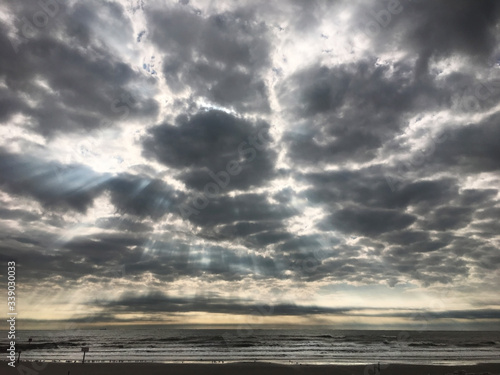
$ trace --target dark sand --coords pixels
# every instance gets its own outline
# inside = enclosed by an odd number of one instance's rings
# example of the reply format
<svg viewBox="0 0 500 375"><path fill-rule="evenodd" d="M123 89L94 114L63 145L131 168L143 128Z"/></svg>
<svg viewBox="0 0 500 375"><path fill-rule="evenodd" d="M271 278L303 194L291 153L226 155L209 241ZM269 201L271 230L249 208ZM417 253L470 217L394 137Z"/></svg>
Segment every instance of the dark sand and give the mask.
<svg viewBox="0 0 500 375"><path fill-rule="evenodd" d="M471 366L444 366L396 364L382 367L380 373L373 369L363 365L350 366L330 365L281 365L266 363L238 363L216 364L155 364L133 363L88 363L84 364L66 363L48 363L43 369L29 362L19 363L17 368L10 368L4 361L1 365L0 374L5 375L23 374L32 375L40 374L55 375L68 375L69 370L71 375L179 375L209 374L214 375L245 375L249 374L268 375L307 374L318 375L322 374L327 375L422 375L469 374L500 374L500 364L482 364Z"/></svg>

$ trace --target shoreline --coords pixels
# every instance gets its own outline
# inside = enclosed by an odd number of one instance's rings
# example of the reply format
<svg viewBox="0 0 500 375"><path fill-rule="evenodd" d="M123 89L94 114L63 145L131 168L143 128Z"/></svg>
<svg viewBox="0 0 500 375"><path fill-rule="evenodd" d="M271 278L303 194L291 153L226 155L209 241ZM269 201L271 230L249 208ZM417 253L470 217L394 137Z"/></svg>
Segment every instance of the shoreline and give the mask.
<svg viewBox="0 0 500 375"><path fill-rule="evenodd" d="M149 375L163 375L167 373L174 373L180 375L196 374L231 375L235 373L242 375L252 374L258 371L260 375L286 375L290 374L335 375L374 375L378 374L389 375L451 375L455 374L459 375L472 374L481 375L485 374L494 375L500 375L500 363L483 363L475 365L455 366L398 364L382 365L379 373L375 366L359 365L341 365L281 364L266 362L202 363L171 363L167 364L161 363L59 363L49 362L45 363L25 362L21 361L15 368L8 366L6 361L1 366L6 368L5 375L16 374L23 370L34 374L69 375L100 375L124 375L142 373Z"/></svg>
<svg viewBox="0 0 500 375"><path fill-rule="evenodd" d="M343 366L347 367L358 366L367 366L373 364L373 362L362 362L364 361L354 362L330 361L330 362L290 360L275 360L265 359L267 360L251 359L246 360L236 359L222 360L218 359L214 360L182 360L160 361L136 360L124 360L120 359L114 360L94 360L86 358L85 364L143 364L176 365L179 364L193 365L218 364L265 364L287 366L299 365L316 366ZM379 361L380 365L387 366L399 365L418 366L455 367L460 366L480 366L485 365L500 364L500 361L491 362L457 361L451 362L442 361L432 363L414 362L387 362ZM50 360L28 359L24 359L20 362L25 364L36 363L59 364L82 364L82 359L72 360ZM0 359L0 364L10 362L5 359Z"/></svg>

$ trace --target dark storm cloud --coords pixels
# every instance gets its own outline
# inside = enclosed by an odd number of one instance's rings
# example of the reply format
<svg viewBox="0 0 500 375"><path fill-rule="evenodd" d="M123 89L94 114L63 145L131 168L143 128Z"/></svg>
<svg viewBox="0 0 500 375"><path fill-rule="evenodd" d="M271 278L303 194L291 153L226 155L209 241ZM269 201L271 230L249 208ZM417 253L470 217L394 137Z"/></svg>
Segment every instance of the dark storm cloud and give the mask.
<svg viewBox="0 0 500 375"><path fill-rule="evenodd" d="M388 25L370 33L365 28L396 0L373 3L290 0L276 5L262 2L243 5L224 4L225 13L211 2L206 14L185 0L170 5L140 4L126 8L113 2L64 4L46 26L25 36L23 22L41 9L38 2L12 2L2 5L15 22L14 29L0 21L0 121L14 129L12 138L17 154L0 148L0 261L18 261L24 286L70 290L120 283L127 291L153 279L155 290L193 279L208 288L223 280L221 294L231 294L238 282L262 282L264 290L275 294L284 285L312 290L326 284L453 286L493 279L500 265L496 243L500 234L498 188L486 182L498 179L500 118L494 111L500 100L498 66L486 67L496 49L500 8L495 1L400 1L402 10L391 14ZM143 295L126 293L114 301L97 301L96 307L108 310L93 321L114 322L119 313L143 313L145 317L168 313L205 312L235 314L260 314L260 306L254 301L201 296L190 298L154 293ZM108 139L103 148L102 159L121 153L118 157L138 164L130 168L120 163L120 173L99 173L87 166L51 161L50 153L66 149L57 136L85 138L95 130L135 119L118 140ZM292 55L306 38L312 42L303 54L316 53L328 40L335 45L337 36L323 34L321 28L338 27L326 15L351 15L353 35L338 35L339 41L352 44L363 30L369 39L369 49L344 55ZM298 306L280 301L273 308L273 315L333 315L413 318L412 312ZM441 135L422 162L409 169L408 178L394 189L386 177L399 174L401 165L426 138ZM500 319L497 310L439 311L432 319ZM159 105L154 98L161 88L164 119L158 120ZM453 63L433 65L446 57L458 57ZM51 160L67 160L68 155L56 155ZM143 71L132 65L143 59ZM113 206L95 207L101 200Z"/></svg>
<svg viewBox="0 0 500 375"><path fill-rule="evenodd" d="M47 251L46 244L30 244L15 242L17 243L10 242L3 238L0 248L1 260L5 262L15 260L17 267L22 267L24 271L20 279L24 285L36 286L42 280L48 283L52 283L61 287L61 285L71 285L82 276L96 274L96 269L93 263L85 262L81 262L83 258L77 255L73 255L63 251L48 253Z"/></svg>
<svg viewBox="0 0 500 375"><path fill-rule="evenodd" d="M425 262L419 253L430 253L446 257L467 254L470 258L479 259L485 255L475 253L472 249L485 245L482 239L467 244L453 231L463 228L473 222L475 210L496 205L497 189L460 189L458 180L446 178L410 181L393 192L377 166L356 171L339 171L324 173L311 173L300 176L300 179L312 185L301 193L309 202L322 205L327 212L333 212L319 224L322 230L335 230L349 234L356 234L378 239L387 256L391 255L384 267L388 272L383 276L388 280L398 277L408 272L424 282L452 282L457 275L468 275L467 263L459 264L447 261L450 266L440 275L433 271L433 266ZM494 238L496 226L493 221L472 224L469 229L479 238ZM499 217L497 212L486 209L480 212L480 217L484 219ZM342 256L344 264L349 264L350 256ZM416 216L412 217L405 212L409 207ZM320 275L320 268L314 270L315 275ZM417 263L420 268L419 272L414 268ZM410 224L414 225L414 229L409 229Z"/></svg>
<svg viewBox="0 0 500 375"><path fill-rule="evenodd" d="M231 241L242 244L250 248L261 249L269 245L275 245L285 240L293 238L293 234L288 232L281 218L271 218L268 220L260 220L250 221L240 218L239 221L229 224L216 225L210 224L205 227L198 235L211 240L222 241ZM269 206L272 211L278 206ZM234 206L237 211L240 203Z"/></svg>
<svg viewBox="0 0 500 375"><path fill-rule="evenodd" d="M255 22L253 15L246 10L209 15L208 16L197 13L189 7L178 5L168 8L147 8L146 13L147 20L150 25L151 39L163 51L163 74L171 90L177 91L189 88L196 97L204 97L220 105L234 108L239 111L255 111L264 112L269 110L268 89L263 76L264 69L269 67L270 55L270 46L267 25L263 22Z"/></svg>
<svg viewBox="0 0 500 375"><path fill-rule="evenodd" d="M119 278L129 281L141 281L145 275L151 275L162 282L172 282L187 277L200 277L215 276L218 280L235 281L246 277L261 278L271 278L280 277L281 272L271 257L243 252L236 252L230 248L218 246L201 246L185 241L170 239L165 236L155 237L148 233L116 232L114 233L100 233L75 237L63 242L52 238L43 238L40 234L32 233L29 237L4 235L1 238L3 244L0 250L6 259L14 259L19 266L25 268L23 275L23 283L30 285L44 279L47 285L65 283L76 287L86 277L85 282L96 284ZM34 239L39 237L40 241Z"/></svg>
<svg viewBox="0 0 500 375"><path fill-rule="evenodd" d="M21 111L25 108L25 106L21 98L13 96L8 89L2 88L0 91L0 122L6 122L10 119L12 115ZM1 38L0 41L1 44Z"/></svg>
<svg viewBox="0 0 500 375"><path fill-rule="evenodd" d="M476 124L470 124L457 129L449 130L444 134L448 135L442 143L436 147L436 151L432 157L432 162L436 164L440 168L453 169L459 172L472 173L489 172L498 171L500 167L500 151L496 140L500 139L500 114L495 114L488 117L484 120Z"/></svg>
<svg viewBox="0 0 500 375"><path fill-rule="evenodd" d="M450 242L446 249L448 251L441 253L449 256L454 256L460 259L468 258L466 266L469 268L475 268L477 272L486 275L497 268L500 263L500 257L495 249L491 244L490 240L498 235L498 226L495 227L496 221L487 224L492 224L492 227L484 226L480 224L475 225L471 225L471 229L467 236L451 235L451 238L445 239Z"/></svg>
<svg viewBox="0 0 500 375"><path fill-rule="evenodd" d="M328 230L339 230L348 233L355 233L370 236L405 228L411 225L416 219L414 216L394 210L371 209L355 207L349 207L337 211L327 218L322 226Z"/></svg>
<svg viewBox="0 0 500 375"><path fill-rule="evenodd" d="M161 180L125 174L114 176L96 173L88 167L76 164L70 165L64 165L57 162L50 162L27 154L23 155L10 153L0 150L0 188L5 191L15 196L22 196L34 198L43 206L55 210L71 210L84 213L92 206L95 199L106 191L110 192L111 201L119 212L142 217L148 216L154 218L158 218L169 212L178 212L175 208L182 200L183 194L176 191Z"/></svg>
<svg viewBox="0 0 500 375"><path fill-rule="evenodd" d="M284 80L277 88L278 98L287 110L290 124L284 135L290 160L304 165L319 163L365 162L374 159L383 149L387 158L401 152L410 153L393 139L404 132L410 118L437 110L451 110L462 113L481 112L495 107L500 97L499 80L485 69L483 76L487 78L467 70L442 73L440 77L429 77L425 79L416 79L411 62L403 59L391 64L379 65L372 56L357 62L330 67L314 64L298 71ZM444 147L440 143L452 144L467 139L466 130L453 130L449 128L439 138L438 151ZM488 126L497 122L495 115L479 125L492 128L486 131L489 142L485 144L487 150L479 150L475 153L494 153L489 144L496 135L496 125ZM471 155L473 160L464 159L462 163L470 163L483 155ZM470 130L471 135L479 139L481 130ZM434 148L425 151L430 155L429 160L434 161ZM495 161L490 159L482 169L488 168ZM482 144L480 139L473 144Z"/></svg>
<svg viewBox="0 0 500 375"><path fill-rule="evenodd" d="M481 247L475 254L475 262L477 266L481 268L481 272L485 275L489 275L497 270L500 264L500 255L497 248L488 244Z"/></svg>
<svg viewBox="0 0 500 375"><path fill-rule="evenodd" d="M4 78L9 92L9 98L4 98L0 108L10 108L0 110L0 115L6 120L16 113L21 113L29 118L26 127L47 136L51 136L58 132L74 132L97 129L128 118L156 116L157 104L153 99L147 98L132 87L140 82L146 87L153 85L153 81L147 79L118 58L101 40L106 30L98 25L104 21L97 14L109 14L118 17L115 21L122 33L130 29L130 24L119 5L107 3L93 6L102 7L99 13L90 5L76 5L73 9L61 5L57 17L48 21L46 28L38 28L32 25L28 34L27 27L22 23L17 25L22 43L12 45L14 39L9 39L6 25L1 25L0 47L2 51L0 58L0 77ZM21 20L23 15L28 21L40 10L35 3L22 3L10 3L10 12ZM48 89L41 86L40 81L47 85ZM93 33L88 29L94 23ZM61 38L59 34L66 36Z"/></svg>
<svg viewBox="0 0 500 375"><path fill-rule="evenodd" d="M96 220L96 226L103 229L111 229L120 231L133 232L148 232L153 230L153 226L138 221L132 220L128 218L118 217L103 217Z"/></svg>
<svg viewBox="0 0 500 375"><path fill-rule="evenodd" d="M265 246L278 243L295 237L292 234L284 230L282 231L268 231L262 232L248 237L248 242L255 244L258 248Z"/></svg>
<svg viewBox="0 0 500 375"><path fill-rule="evenodd" d="M400 317L411 318L415 320L453 319L463 319L472 320L481 319L496 320L500 319L500 310L496 309L479 309L475 310L452 310L440 312L418 310L413 312L399 312L379 313L375 316L384 317ZM363 313L356 313L357 316L363 316Z"/></svg>
<svg viewBox="0 0 500 375"><path fill-rule="evenodd" d="M498 189L463 189L460 195L460 199L458 203L461 206L471 206L476 208L476 209L484 205L489 205L491 201L495 198L498 193Z"/></svg>
<svg viewBox="0 0 500 375"><path fill-rule="evenodd" d="M383 169L378 166L357 170L341 170L332 172L310 173L299 177L313 186L301 193L313 203L326 203L331 207L343 202L353 202L362 204L366 206L373 207L401 209L410 206L427 208L448 203L458 196L458 182L452 178L444 178L424 180L410 182L396 191L392 191L383 173Z"/></svg>
<svg viewBox="0 0 500 375"><path fill-rule="evenodd" d="M17 209L0 208L0 217L4 220L11 220L16 221L18 220L22 222L32 222L40 219L40 215L37 213L25 210Z"/></svg>
<svg viewBox="0 0 500 375"><path fill-rule="evenodd" d="M48 285L53 285L71 287L76 287L82 282L81 278L87 276L93 277L87 281L101 282L111 278L122 277L125 265L140 262L142 253L141 245L147 242L146 238L128 236L124 233L117 235L97 234L86 237L82 236L76 237L66 242L62 242L56 238L48 239L37 233L31 233L29 238L14 238L2 237L1 253L5 255L6 259L15 260L17 265L23 268L22 281L24 285L33 285L43 280ZM40 241L33 240L40 237Z"/></svg>
<svg viewBox="0 0 500 375"><path fill-rule="evenodd" d="M479 309L477 310L456 310L441 312L429 312L428 315L431 318L439 319L443 318L462 319L468 319L472 320L481 319L493 319L497 320L500 319L500 310L496 309Z"/></svg>
<svg viewBox="0 0 500 375"><path fill-rule="evenodd" d="M123 235L98 235L80 238L76 238L64 244L63 247L71 251L75 258L83 257L87 261L93 264L101 264L112 261L117 261L124 257L127 252L131 251L127 248L135 248L144 244L145 239L140 237L135 237Z"/></svg>
<svg viewBox="0 0 500 375"><path fill-rule="evenodd" d="M482 220L487 219L495 219L500 217L500 207L489 207L477 212L476 213L475 217Z"/></svg>
<svg viewBox="0 0 500 375"><path fill-rule="evenodd" d="M140 281L145 274L150 274L164 282L172 282L183 277L203 277L211 274L219 279L231 281L240 280L245 277L272 278L279 276L280 272L271 257L246 253L238 253L230 248L218 246L199 246L186 241L168 240L169 234L160 235L144 232L147 227L132 218L98 219L96 225L115 230L114 232L104 232L74 237L68 240L59 239L50 233L35 231L26 234L11 230L2 220L0 228L1 253L5 255L5 259L14 259L23 269L23 283L30 285L42 279L49 285L53 284L77 287L82 281L81 277L86 277L87 282L96 284L123 277L132 281Z"/></svg>
<svg viewBox="0 0 500 375"><path fill-rule="evenodd" d="M201 226L210 227L221 225L227 225L231 224L236 225L240 222L272 222L281 221L289 218L297 213L295 209L287 206L269 203L265 194L243 194L234 197L222 196L211 201L210 204L197 215L193 215L189 218L193 223Z"/></svg>
<svg viewBox="0 0 500 375"><path fill-rule="evenodd" d="M231 224L219 226L218 233L222 236L238 238L239 237L244 237L267 231L267 230L280 228L280 223L273 221L264 221L252 222L244 221L242 222L238 222L235 224Z"/></svg>
<svg viewBox="0 0 500 375"><path fill-rule="evenodd" d="M114 314L123 313L143 312L152 313L156 312L177 313L194 311L201 312L235 314L268 315L280 315L284 316L325 314L359 316L388 317L406 317L418 320L423 318L432 319L452 318L457 319L500 319L500 310L494 309L460 310L454 310L438 312L420 310L406 311L402 312L397 309L390 311L384 311L384 309L354 308L331 308L315 306L309 306L290 304L258 304L251 301L226 299L214 296L210 297L199 296L192 298L172 297L159 292L143 295L128 293L124 294L116 301L96 301L97 305L105 307ZM365 310L380 310L377 312L365 312Z"/></svg>
<svg viewBox="0 0 500 375"><path fill-rule="evenodd" d="M111 201L119 212L141 217L148 216L157 220L168 212L175 212L177 206L182 200L184 194L174 189L161 180L155 179L144 178L137 176L123 174L119 176L108 180L106 186L109 190L111 194Z"/></svg>
<svg viewBox="0 0 500 375"><path fill-rule="evenodd" d="M376 52L380 52L400 46L404 46L405 50L413 52L417 57L417 61L415 69L417 75L428 73L430 59L444 58L457 54L469 58L476 63L486 64L497 43L498 37L496 30L500 17L500 5L494 0L488 0L477 2L473 2L465 0L447 0L438 2L428 1L398 1L399 6L390 11L390 3L384 3L359 6L353 19L357 21L352 27L365 33L371 40Z"/></svg>
<svg viewBox="0 0 500 375"><path fill-rule="evenodd" d="M55 162L46 162L33 156L8 153L0 150L0 188L15 196L26 196L34 198L47 208L67 210L68 209L84 212L92 205L94 199L101 194L108 176L104 175L100 176L89 168L81 165L65 165Z"/></svg>
<svg viewBox="0 0 500 375"><path fill-rule="evenodd" d="M404 62L397 63L393 66L377 65L375 60L368 59L354 64L336 66L331 68L317 65L312 65L287 78L278 90L280 101L286 105L292 115L291 119L297 116L305 121L303 126L300 122L285 134L285 139L289 145L288 155L295 162L307 164L317 162L326 163L352 161L368 161L376 157L376 150L393 137L403 127L408 116L423 110L427 111L440 105L449 105L452 94L430 82L413 80L410 65Z"/></svg>
<svg viewBox="0 0 500 375"><path fill-rule="evenodd" d="M14 260L23 270L22 280L25 285L31 285L43 279L49 285L62 285L76 287L83 282L81 278L86 277L86 282L98 285L111 279L123 278L129 280L139 280L145 273L152 274L163 281L172 281L185 276L201 276L206 272L228 279L241 278L241 269L237 270L232 265L242 266L249 273L253 264L252 259L239 258L227 249L208 249L210 264L206 264L200 255L193 257L192 250L190 244L174 241L158 241L152 248L150 235L142 233L133 233L118 232L114 233L98 233L86 236L78 236L66 241L45 237L39 233L32 233L28 236L2 236L1 254L7 259ZM264 263L256 258L256 264ZM224 250L224 257L218 256ZM149 255L146 250L153 251ZM39 237L40 241L34 239Z"/></svg>
<svg viewBox="0 0 500 375"><path fill-rule="evenodd" d="M280 276L280 273L273 257L249 253L237 253L233 250L218 246L212 246L204 249L203 257L207 257L211 261L207 264L203 264L203 258L196 258L195 267L213 275L217 275L226 280L241 280L246 277L250 277L258 279L265 278L271 280Z"/></svg>
<svg viewBox="0 0 500 375"><path fill-rule="evenodd" d="M409 278L419 281L425 286L441 283L442 284L450 284L459 279L467 278L471 267L464 259L455 257L457 256L449 251L442 251L429 254L426 250L420 247L414 247L415 251L407 248L399 247L392 247L384 252L383 258L384 266L383 270L386 276L391 275L397 277Z"/></svg>
<svg viewBox="0 0 500 375"><path fill-rule="evenodd" d="M471 221L473 213L473 209L469 208L444 206L446 207L441 207L435 210L429 215L427 215L423 223L424 228L428 230L435 230L442 231L452 229L459 229L465 227Z"/></svg>
<svg viewBox="0 0 500 375"><path fill-rule="evenodd" d="M282 204L286 204L290 203L291 200L294 195L294 190L289 187L288 187L281 190L277 193L273 195L273 199L277 201Z"/></svg>
<svg viewBox="0 0 500 375"><path fill-rule="evenodd" d="M500 216L496 216L495 219L471 224L471 231L477 236L482 237L486 239L492 238L496 236L500 233L500 227L499 218Z"/></svg>
<svg viewBox="0 0 500 375"><path fill-rule="evenodd" d="M472 236L466 236L454 235L450 233L448 238L451 242L450 247L450 252L460 257L460 256L467 255L474 252L479 249L484 245L484 241L477 237L472 238Z"/></svg>
<svg viewBox="0 0 500 375"><path fill-rule="evenodd" d="M234 197L226 196L211 200L207 208L200 210L198 214L194 214L189 217L190 222L202 228L198 235L205 238L218 241L231 241L242 244L249 248L262 249L269 245L276 245L282 241L289 240L295 236L287 230L285 221L298 214L297 210L289 206L269 203L265 194L245 194Z"/></svg>
<svg viewBox="0 0 500 375"><path fill-rule="evenodd" d="M144 258L140 262L127 264L127 273L131 275L139 275L143 272L151 272L160 280L171 281L183 276L200 277L205 273L227 280L240 280L245 277L298 280L302 281L337 280L367 284L385 281L393 287L398 281L404 282L410 277L428 285L435 283L449 283L458 277L467 276L469 268L463 259L457 259L455 253L450 250L424 257L424 253L435 252L449 244L451 239L419 241L408 247L388 247L378 243L365 244L373 249L368 254L363 245L349 245L325 236L302 236L299 240L291 239L276 247L278 251L272 251L270 256L239 254L226 247L216 246L202 249L188 244L179 247L169 242L157 243L154 248L154 257ZM383 261L363 258L366 254L383 256ZM482 259L487 253L473 254L469 251L467 256Z"/></svg>
<svg viewBox="0 0 500 375"><path fill-rule="evenodd" d="M429 240L413 242L412 244L405 247L399 247L391 248L390 253L396 254L405 255L409 253L420 253L418 252L424 253L433 252L437 250L441 249L445 247L449 244L449 241L438 241L440 240L435 241L429 239Z"/></svg>
<svg viewBox="0 0 500 375"><path fill-rule="evenodd" d="M293 99L297 101L297 106L293 111L304 117L310 117L319 114L334 111L342 105L348 90L351 83L352 75L341 69L335 70L319 66L314 66L296 74L285 84L285 88L296 87L299 92L294 91L282 93L285 97L298 93L299 95Z"/></svg>
<svg viewBox="0 0 500 375"><path fill-rule="evenodd" d="M312 235L295 236L281 244L276 248L280 251L291 254L296 254L301 253L319 258L318 260L326 256L325 252L332 249L332 246L340 244L340 239L324 236L317 234L310 234Z"/></svg>
<svg viewBox="0 0 500 375"><path fill-rule="evenodd" d="M259 255L254 255L236 252L232 249L219 246L201 246L186 242L171 240L160 240L153 243L149 242L144 243L145 254L138 260L129 255L122 259L126 268L127 277L135 278L141 276L145 273L151 273L161 281L171 282L184 277L201 277L214 276L220 280L233 281L240 280L246 277L259 277L273 278L277 275L276 267L272 258Z"/></svg>
<svg viewBox="0 0 500 375"><path fill-rule="evenodd" d="M418 243L422 241L428 241L430 236L428 232L420 231L402 230L404 231L400 231L394 232L384 235L384 239L391 243L401 245L409 245L414 243Z"/></svg>
<svg viewBox="0 0 500 375"><path fill-rule="evenodd" d="M273 178L276 153L273 149L272 139L269 134L270 126L265 121L252 122L220 111L212 110L207 112L200 112L192 116L178 116L175 125L165 124L159 125L150 129L148 135L143 141L143 154L147 157L156 159L160 162L180 170L178 177L190 188L201 190L209 183L214 184L221 190L245 189L263 184Z"/></svg>
<svg viewBox="0 0 500 375"><path fill-rule="evenodd" d="M434 55L439 57L446 56L457 52L474 58L476 57L487 58L497 43L497 35L495 28L499 21L500 9L498 2L491 0L476 2L470 2L466 0L446 0L439 2L433 2L421 1L408 3L408 13L410 14L408 22L408 31L405 39L418 50L421 59L429 58ZM425 16L425 21L420 23L421 18Z"/></svg>
<svg viewBox="0 0 500 375"><path fill-rule="evenodd" d="M453 136L435 147L431 146L431 152L426 156L417 152L408 159L407 157L398 162L388 164L384 173L388 185L392 191L397 191L406 185L420 179L427 179L432 176L443 174L458 176L469 176L484 173L495 173L497 169L496 161L497 157L496 150L490 147L491 140L482 147L477 144L478 138L488 138L484 133L492 135L491 129L482 131L479 126L470 133L467 125L464 129L458 129L454 134L461 136L465 133L469 133L469 137L455 139ZM475 205L471 202L475 199L477 208L490 204L495 194L495 192L483 193L491 198L476 196L463 197L453 203L462 206L468 206Z"/></svg>
<svg viewBox="0 0 500 375"><path fill-rule="evenodd" d="M403 211L411 205L416 212L425 215L419 222L425 229L438 230L457 229L467 225L472 218L473 208L496 196L496 190L465 190L459 194L456 180L451 179L425 180L408 183L400 189L394 192L389 189L387 182L381 175L374 173L377 170L373 168L355 172L347 171L308 174L304 176L305 180L312 183L314 187L308 189L302 194L312 202L325 204L331 210L337 210L321 225L326 230L339 230L349 233L356 233L366 235L380 234L388 231L404 229L417 219L407 215ZM426 233L406 232L406 237L400 238L390 236L385 238L408 244L413 240L425 240ZM356 209L343 207L353 203L364 205Z"/></svg>
<svg viewBox="0 0 500 375"><path fill-rule="evenodd" d="M392 273L386 272L384 265L377 261L358 258L362 253L362 247L358 246L351 246L344 244L340 246L328 247L323 244L320 248L309 248L303 247L294 249L288 253L277 252L274 257L278 268L282 270L283 277L290 279L308 282L325 280L342 280L349 283L358 283L368 284L381 279L386 280Z"/></svg>
<svg viewBox="0 0 500 375"><path fill-rule="evenodd" d="M365 236L375 241L362 240L355 246L331 246L311 236L300 241L296 238L279 245L280 249L294 251L291 257L281 260L280 265L295 271L295 276L311 280L318 280L331 277L358 282L368 283L382 279L393 285L408 276L427 285L438 283L448 284L461 277L466 277L475 263L458 258L464 255L479 262L475 266L484 267L487 253L472 251L486 245L479 237L490 238L495 235L493 222L472 225L470 229L476 234L476 240L465 243L465 239L453 232L457 229L464 228L472 221L475 209L495 205L497 193L495 189L459 189L459 181L453 178L440 178L410 181L395 191L391 190L379 165L354 171L350 170L310 173L296 176L310 186L299 194L311 203L322 206L329 215L318 224L322 230ZM366 248L370 249L370 254L384 257L384 263L371 262L363 263L356 259ZM497 213L492 209L482 211L482 218L497 217ZM276 254L276 263L281 258Z"/></svg>
<svg viewBox="0 0 500 375"><path fill-rule="evenodd" d="M138 311L147 312L188 312L192 311L217 313L262 315L264 311L268 311L274 315L293 315L316 314L339 314L348 313L351 309L317 307L318 306L303 306L287 304L281 304L273 305L252 303L252 301L236 300L225 299L216 297L209 298L205 297L184 298L180 297L172 297L159 293L152 293L148 295L135 295L130 293L121 296L121 298L115 301L103 301L97 304L104 307L116 313L121 313Z"/></svg>
<svg viewBox="0 0 500 375"><path fill-rule="evenodd" d="M409 318L417 322L424 320L430 323L439 319L488 320L495 324L499 321L500 310L490 309L466 310L455 310L443 312L433 312L422 310L416 310L409 312L400 312L396 309L389 312L381 312L373 313L373 309L369 312L363 312L367 309L359 309L325 308L313 306L281 305L253 304L247 305L234 303L230 306L201 302L197 303L186 299L169 299L174 303L182 303L187 305L194 306L205 312L217 312L237 314L268 315L282 315L286 316L301 315L315 315L324 314L342 316L349 315L358 317ZM121 322L137 322L136 318L119 318L112 313L100 313L91 315L60 320L65 323L98 323ZM162 312L152 309L142 320L151 322L158 321L165 322L174 321L168 317L158 317L155 313ZM118 303L105 308L121 313L125 312L126 308ZM221 336L221 345L231 345L232 336ZM46 320L23 319L27 323L35 323L48 324ZM483 342L478 345L486 347L491 346L492 342ZM176 316L178 312L166 310L169 316ZM418 346L423 344L418 343L409 343L410 346ZM184 304L178 309L183 310ZM132 307L131 312L135 312ZM178 311L181 313L186 311Z"/></svg>

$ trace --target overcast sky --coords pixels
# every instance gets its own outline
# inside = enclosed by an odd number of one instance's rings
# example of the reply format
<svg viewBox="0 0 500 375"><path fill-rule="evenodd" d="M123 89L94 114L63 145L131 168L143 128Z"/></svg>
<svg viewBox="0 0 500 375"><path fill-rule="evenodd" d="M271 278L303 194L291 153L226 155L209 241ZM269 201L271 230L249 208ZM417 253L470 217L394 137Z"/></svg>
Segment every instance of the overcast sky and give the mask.
<svg viewBox="0 0 500 375"><path fill-rule="evenodd" d="M427 0L335 1L214 1L190 0L66 1L2 1L0 9L0 254L4 286L7 261L17 261L19 328L44 327L47 322L89 324L325 324L333 328L396 327L467 329L498 329L500 321L500 195L500 1Z"/></svg>

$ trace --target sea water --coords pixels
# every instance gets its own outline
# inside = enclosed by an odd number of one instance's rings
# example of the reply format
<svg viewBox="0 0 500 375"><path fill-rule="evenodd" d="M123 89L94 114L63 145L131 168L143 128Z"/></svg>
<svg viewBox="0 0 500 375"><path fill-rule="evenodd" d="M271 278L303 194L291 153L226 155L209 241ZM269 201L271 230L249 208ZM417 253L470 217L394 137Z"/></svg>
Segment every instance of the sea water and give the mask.
<svg viewBox="0 0 500 375"><path fill-rule="evenodd" d="M86 355L86 362L190 362L203 363L208 362L261 361L281 363L322 364L365 364L378 363L437 364L454 365L500 362L500 332L402 331L350 331L319 329L286 330L276 329L171 329L162 327L137 329L113 328L104 330L88 329L65 331L20 331L16 341L17 346L22 348L22 360L35 360L65 362L82 361L81 347L87 346L91 349ZM6 341L0 341L2 348L7 345ZM29 337L33 341L28 345Z"/></svg>

